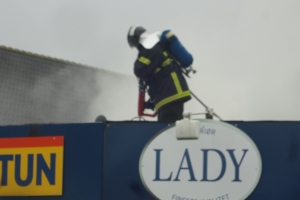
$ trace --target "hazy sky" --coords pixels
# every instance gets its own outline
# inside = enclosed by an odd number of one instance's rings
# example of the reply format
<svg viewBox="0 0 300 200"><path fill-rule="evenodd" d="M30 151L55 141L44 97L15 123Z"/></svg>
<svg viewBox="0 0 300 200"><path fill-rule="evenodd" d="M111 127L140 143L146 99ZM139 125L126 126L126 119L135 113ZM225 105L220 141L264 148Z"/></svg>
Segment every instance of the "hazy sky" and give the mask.
<svg viewBox="0 0 300 200"><path fill-rule="evenodd" d="M25 0L0 0L0 45L11 47L35 53L70 61L125 74L133 75L133 64L138 51L129 48L126 38L129 27L136 24L143 25L149 32L167 29L171 29L179 38L184 45L192 54L194 58L193 66L198 72L188 80L190 88L204 103L213 108L218 115L227 120L300 120L300 70L299 66L300 60L300 0L186 0L153 0L149 1L137 0L116 1L100 0L96 1L78 0ZM195 99L186 104L186 109L195 112L203 112L203 107ZM131 89L136 91L136 86Z"/></svg>

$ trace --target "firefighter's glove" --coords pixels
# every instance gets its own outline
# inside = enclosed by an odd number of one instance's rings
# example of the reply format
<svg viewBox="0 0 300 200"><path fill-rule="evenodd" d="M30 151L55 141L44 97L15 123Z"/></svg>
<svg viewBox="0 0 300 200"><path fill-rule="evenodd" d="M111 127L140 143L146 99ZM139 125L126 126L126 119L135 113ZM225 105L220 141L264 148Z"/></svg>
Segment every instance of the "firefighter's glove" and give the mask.
<svg viewBox="0 0 300 200"><path fill-rule="evenodd" d="M146 102L145 103L145 109L149 109L154 110L154 101L150 101L152 100L150 99Z"/></svg>
<svg viewBox="0 0 300 200"><path fill-rule="evenodd" d="M142 80L140 80L139 83L139 91L144 92L145 92L146 88L146 83Z"/></svg>

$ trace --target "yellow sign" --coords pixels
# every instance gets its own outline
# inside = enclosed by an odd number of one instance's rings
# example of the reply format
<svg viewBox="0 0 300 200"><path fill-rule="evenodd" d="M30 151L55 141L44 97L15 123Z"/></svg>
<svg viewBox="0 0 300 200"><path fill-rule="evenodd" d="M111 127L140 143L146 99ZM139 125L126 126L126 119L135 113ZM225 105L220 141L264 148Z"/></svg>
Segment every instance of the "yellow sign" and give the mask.
<svg viewBox="0 0 300 200"><path fill-rule="evenodd" d="M50 137L37 137L15 138L4 138L0 139L0 196L62 196L63 170L63 162L64 136L52 136Z"/></svg>

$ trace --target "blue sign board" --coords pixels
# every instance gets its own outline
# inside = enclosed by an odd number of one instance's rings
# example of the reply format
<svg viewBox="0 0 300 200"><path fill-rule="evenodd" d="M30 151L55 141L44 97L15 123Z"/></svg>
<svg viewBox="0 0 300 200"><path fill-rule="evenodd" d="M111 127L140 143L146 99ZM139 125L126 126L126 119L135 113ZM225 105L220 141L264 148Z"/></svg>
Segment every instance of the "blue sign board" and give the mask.
<svg viewBox="0 0 300 200"><path fill-rule="evenodd" d="M120 122L109 122L102 123L58 124L27 125L13 126L4 126L0 127L0 138L34 137L45 136L64 136L64 158L63 181L63 196L27 197L0 197L4 200L38 199L41 200L53 200L57 199L66 200L80 200L84 199L101 200L129 199L132 200L152 200L153 196L147 191L142 182L139 172L139 165L140 157L145 146L155 134L171 125L167 123L139 121L139 122L128 121ZM260 153L262 161L262 171L260 179L257 186L247 199L251 200L264 199L287 199L292 200L300 199L299 184L300 186L300 122L274 122L276 121L256 122L229 121L226 122L238 128L247 134L253 141L256 145Z"/></svg>

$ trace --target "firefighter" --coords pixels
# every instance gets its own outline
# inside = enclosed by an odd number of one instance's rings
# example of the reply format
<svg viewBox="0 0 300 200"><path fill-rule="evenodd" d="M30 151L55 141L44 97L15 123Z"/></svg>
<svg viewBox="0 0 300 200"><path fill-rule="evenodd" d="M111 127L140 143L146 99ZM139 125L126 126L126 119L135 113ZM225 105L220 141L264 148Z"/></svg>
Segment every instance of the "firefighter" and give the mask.
<svg viewBox="0 0 300 200"><path fill-rule="evenodd" d="M145 108L154 110L157 113L158 121L170 122L174 122L183 118L184 103L191 99L191 95L186 81L181 71L181 67L174 60L171 54L160 40L160 34L162 33L157 32L149 34L146 29L140 26L132 26L129 30L127 38L130 47L138 49L138 56L134 64L134 74L138 77L141 89L147 87L148 94L150 98L145 104Z"/></svg>

